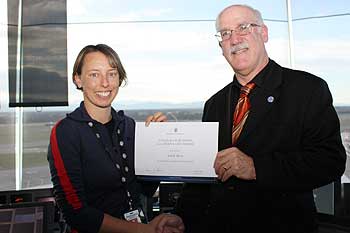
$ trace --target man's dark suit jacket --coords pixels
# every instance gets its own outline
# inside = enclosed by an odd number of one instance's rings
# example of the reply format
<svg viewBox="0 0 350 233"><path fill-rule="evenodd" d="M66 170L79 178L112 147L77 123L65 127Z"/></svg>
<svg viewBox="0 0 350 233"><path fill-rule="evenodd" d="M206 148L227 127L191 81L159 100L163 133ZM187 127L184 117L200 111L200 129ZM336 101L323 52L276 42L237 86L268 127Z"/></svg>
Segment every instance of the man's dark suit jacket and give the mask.
<svg viewBox="0 0 350 233"><path fill-rule="evenodd" d="M236 147L253 158L257 177L255 181L246 181L231 177L227 182L209 185L201 184L186 184L177 206L177 213L183 217L188 233L205 232L298 232L302 233L313 232L317 229L315 219L316 211L312 190L339 179L345 169L346 153L341 141L339 120L332 104L332 96L325 81L309 73L283 68L271 59L268 65L253 80L257 85L250 95L251 107L249 115L242 132L237 142ZM231 82L208 100L205 104L202 121L219 122L219 151L231 147L231 141L232 118L235 102L231 99L239 95Z"/></svg>

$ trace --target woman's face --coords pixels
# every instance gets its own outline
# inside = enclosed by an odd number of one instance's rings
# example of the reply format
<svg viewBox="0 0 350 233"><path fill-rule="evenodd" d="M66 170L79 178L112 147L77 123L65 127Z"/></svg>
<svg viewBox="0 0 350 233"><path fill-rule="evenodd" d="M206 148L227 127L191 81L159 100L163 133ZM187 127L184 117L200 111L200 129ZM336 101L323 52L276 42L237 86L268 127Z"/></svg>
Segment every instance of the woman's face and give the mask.
<svg viewBox="0 0 350 233"><path fill-rule="evenodd" d="M110 108L112 103L118 92L119 88L119 74L117 68L113 68L109 63L107 56L100 52L91 52L85 56L83 63L81 74L80 76L76 75L75 77L75 82L77 86L83 88L84 102L85 106L89 112L96 110L100 110L104 108Z"/></svg>

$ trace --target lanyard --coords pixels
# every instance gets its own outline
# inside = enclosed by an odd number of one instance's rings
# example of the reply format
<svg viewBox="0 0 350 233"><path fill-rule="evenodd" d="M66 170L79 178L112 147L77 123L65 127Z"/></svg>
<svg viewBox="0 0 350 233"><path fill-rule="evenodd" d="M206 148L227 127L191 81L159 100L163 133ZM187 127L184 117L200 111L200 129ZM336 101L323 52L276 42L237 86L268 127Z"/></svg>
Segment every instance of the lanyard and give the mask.
<svg viewBox="0 0 350 233"><path fill-rule="evenodd" d="M117 170L121 175L121 182L123 187L126 194L129 210L132 210L134 206L131 194L128 188L128 183L127 176L128 178L128 173L130 170L127 160L128 156L126 152L125 143L125 123L123 122L120 124L114 127L114 131L116 128L117 135L117 139L115 145L113 142L113 134L112 137L112 144L117 147L118 147L119 155L121 155L121 164L120 164L113 158L112 151L110 151L110 148L106 147L101 139L101 136L96 127L95 124L101 124L99 123L90 121L89 120L88 125L92 130L98 140L102 146L108 152L109 156L114 163Z"/></svg>

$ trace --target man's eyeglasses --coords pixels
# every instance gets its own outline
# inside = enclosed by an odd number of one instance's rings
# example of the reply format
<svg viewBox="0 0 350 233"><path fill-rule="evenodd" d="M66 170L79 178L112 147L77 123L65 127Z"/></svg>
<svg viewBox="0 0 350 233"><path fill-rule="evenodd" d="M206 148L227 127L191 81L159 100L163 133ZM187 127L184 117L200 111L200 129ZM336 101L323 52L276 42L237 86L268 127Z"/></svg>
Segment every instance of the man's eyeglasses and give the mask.
<svg viewBox="0 0 350 233"><path fill-rule="evenodd" d="M247 23L249 24L243 24L239 25L236 29L224 30L217 32L215 35L217 38L219 42L225 41L230 39L233 33L234 33L238 36L243 36L247 35L251 33L251 28L254 27L260 27L262 26L257 24L251 23Z"/></svg>

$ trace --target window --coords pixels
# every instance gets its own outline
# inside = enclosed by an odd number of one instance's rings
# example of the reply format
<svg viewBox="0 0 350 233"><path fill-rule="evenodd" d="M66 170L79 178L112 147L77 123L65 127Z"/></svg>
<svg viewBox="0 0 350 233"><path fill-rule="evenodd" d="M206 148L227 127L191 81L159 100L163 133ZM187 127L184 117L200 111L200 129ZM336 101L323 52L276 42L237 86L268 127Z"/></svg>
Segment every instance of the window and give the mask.
<svg viewBox="0 0 350 233"><path fill-rule="evenodd" d="M97 3L93 1L67 1L67 67L69 105L65 107L43 107L9 108L9 84L8 80L9 62L6 56L0 57L0 190L19 188L31 188L51 185L46 158L47 148L51 128L55 122L77 107L82 98L80 91L76 90L71 80L71 73L74 61L80 49L89 44L106 43L117 51L126 69L129 81L127 86L121 88L114 104L116 109L125 109L127 114L141 122L149 112L161 110L167 114L170 120L179 121L200 121L203 104L205 100L232 80L233 72L223 57L215 37L215 19L220 10L233 3L229 1L148 1L112 1L102 0ZM307 1L293 0L292 6L294 37L294 50L295 68L307 70L325 79L330 86L341 123L343 141L349 156L350 152L350 96L348 92L349 80L347 76L350 72L350 48L349 41L350 33L346 24L349 20L350 2L338 0L316 4ZM269 31L269 39L267 46L270 57L285 66L290 66L288 28L285 1L277 0L266 2L254 0L243 1L261 10ZM6 15L8 7L5 1L0 1L0 51L8 52L7 29L8 24ZM350 182L350 158L343 182ZM23 53L36 54L30 44L26 44ZM18 116L21 116L22 127L18 128ZM18 133L22 134L22 140L18 140ZM53 4L60 1L45 1ZM18 154L22 155L22 160L18 158ZM18 168L23 168L22 172L18 172Z"/></svg>

